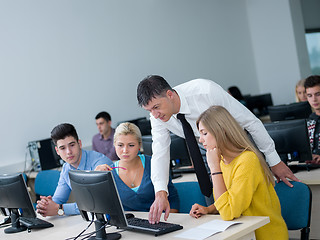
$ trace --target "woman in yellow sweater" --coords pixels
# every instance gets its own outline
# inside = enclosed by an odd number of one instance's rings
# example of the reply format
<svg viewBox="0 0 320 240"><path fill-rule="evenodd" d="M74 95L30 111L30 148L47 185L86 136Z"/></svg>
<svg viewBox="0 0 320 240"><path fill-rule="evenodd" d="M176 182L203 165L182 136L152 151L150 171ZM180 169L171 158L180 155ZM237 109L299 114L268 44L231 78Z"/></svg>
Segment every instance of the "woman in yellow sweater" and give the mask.
<svg viewBox="0 0 320 240"><path fill-rule="evenodd" d="M220 106L213 106L201 114L197 122L198 129L200 133L200 141L207 150L207 160L211 173L213 185L213 191L215 203L207 207L196 204L193 205L189 215L198 218L203 214L214 213L219 213L224 220L231 220L242 215L247 216L269 216L271 222L255 231L256 239L264 239L281 240L288 239L288 233L286 225L281 215L281 210L280 203L274 188L274 179L269 168L260 152L256 150L244 131L241 127L226 109Z"/></svg>

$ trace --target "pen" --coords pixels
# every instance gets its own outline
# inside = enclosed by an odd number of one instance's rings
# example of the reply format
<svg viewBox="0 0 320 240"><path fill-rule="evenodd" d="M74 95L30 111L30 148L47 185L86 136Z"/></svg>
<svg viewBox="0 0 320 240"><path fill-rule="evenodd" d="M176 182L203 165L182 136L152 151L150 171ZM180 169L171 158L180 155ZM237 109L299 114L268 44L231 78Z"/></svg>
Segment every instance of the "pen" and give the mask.
<svg viewBox="0 0 320 240"><path fill-rule="evenodd" d="M126 168L122 167L112 167L112 169L119 168L120 168L124 170L126 170Z"/></svg>

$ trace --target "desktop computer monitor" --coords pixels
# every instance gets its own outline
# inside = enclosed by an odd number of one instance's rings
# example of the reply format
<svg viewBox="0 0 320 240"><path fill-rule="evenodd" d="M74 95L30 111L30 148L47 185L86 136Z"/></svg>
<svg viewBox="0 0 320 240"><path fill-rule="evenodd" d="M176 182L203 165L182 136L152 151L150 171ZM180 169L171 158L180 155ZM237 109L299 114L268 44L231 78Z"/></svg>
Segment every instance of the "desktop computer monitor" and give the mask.
<svg viewBox="0 0 320 240"><path fill-rule="evenodd" d="M249 96L245 98L246 103L246 107L258 117L268 115L268 106L273 106L273 103L272 98L270 93L266 94L264 94L252 96Z"/></svg>
<svg viewBox="0 0 320 240"><path fill-rule="evenodd" d="M151 135L151 125L150 120L146 119L147 118L144 118L137 120L136 124L140 130L142 135L142 136L147 135Z"/></svg>
<svg viewBox="0 0 320 240"><path fill-rule="evenodd" d="M121 121L116 124L118 125L125 122L129 122L134 124L138 127L140 131L142 136L147 135L151 135L151 126L150 119L149 121L146 117L143 117L139 118L125 121Z"/></svg>
<svg viewBox="0 0 320 240"><path fill-rule="evenodd" d="M182 138L174 134L170 134L171 141L170 148L170 158L173 164L176 168L178 167L191 166L192 164L189 154L185 139ZM146 155L152 156L152 136L150 135L145 135L147 136L142 136L142 140L143 150Z"/></svg>
<svg viewBox="0 0 320 240"><path fill-rule="evenodd" d="M309 116L312 112L311 107L307 101L305 102L300 102L282 105L273 106L269 106L268 109L271 121L281 121L286 120L301 119L305 119L309 117Z"/></svg>
<svg viewBox="0 0 320 240"><path fill-rule="evenodd" d="M70 181L73 193L79 209L80 213L84 220L89 221L88 213L90 213L96 217L95 225L97 233L95 239L119 239L122 235L113 233L106 234L105 225L108 224L119 227L126 227L127 224L123 209L117 189L115 185L112 173L103 171L89 171L71 170L69 173Z"/></svg>
<svg viewBox="0 0 320 240"><path fill-rule="evenodd" d="M183 228L181 225L161 222L157 225L152 225L153 229L147 219L140 219L145 223L141 225L127 224L132 220L140 220L132 215L127 220L118 192L113 176L112 171L91 171L71 170L69 172L70 182L72 187L72 191L76 200L80 213L84 219L89 222L88 213L92 214L91 224L93 221L95 215L96 221L95 220L96 236L89 239L109 240L112 239L118 239L121 237L120 233L106 233L105 228L107 224L115 226L119 228L147 233L151 233L156 236L166 233L178 230Z"/></svg>
<svg viewBox="0 0 320 240"><path fill-rule="evenodd" d="M182 176L179 174L184 173L193 173L195 172L191 161L188 149L186 143L185 139L182 138L176 135L171 133L170 136L171 140L170 149L170 174L172 178L173 179ZM145 135L147 136L142 136L142 140L143 150L146 155L152 156L152 136L150 135Z"/></svg>
<svg viewBox="0 0 320 240"><path fill-rule="evenodd" d="M28 143L28 146L32 160L34 163L39 164L38 166L34 166L34 170L38 171L43 170L47 170L59 167L62 165L60 159L61 161L61 159L55 150L55 147L50 137L46 139L36 141L32 141Z"/></svg>
<svg viewBox="0 0 320 240"><path fill-rule="evenodd" d="M144 135L146 136L142 136L142 143L143 153L146 155L152 156L152 136L150 135Z"/></svg>
<svg viewBox="0 0 320 240"><path fill-rule="evenodd" d="M295 161L304 162L312 160L312 156L307 127L305 119L296 119L298 120L277 121L279 122L265 123L264 125L269 134L274 141L276 150L280 156L280 157L286 164L291 161Z"/></svg>
<svg viewBox="0 0 320 240"><path fill-rule="evenodd" d="M0 175L0 208L2 213L6 216L10 216L11 220L12 226L4 230L5 233L14 233L23 231L27 229L26 227L20 224L19 218L20 216L28 218L36 218L36 214L24 179L22 174L15 174L9 175Z"/></svg>
<svg viewBox="0 0 320 240"><path fill-rule="evenodd" d="M188 166L191 166L192 164L189 153L186 143L185 139L178 136L174 134L171 134L170 157L171 159L175 161L176 167L176 168Z"/></svg>

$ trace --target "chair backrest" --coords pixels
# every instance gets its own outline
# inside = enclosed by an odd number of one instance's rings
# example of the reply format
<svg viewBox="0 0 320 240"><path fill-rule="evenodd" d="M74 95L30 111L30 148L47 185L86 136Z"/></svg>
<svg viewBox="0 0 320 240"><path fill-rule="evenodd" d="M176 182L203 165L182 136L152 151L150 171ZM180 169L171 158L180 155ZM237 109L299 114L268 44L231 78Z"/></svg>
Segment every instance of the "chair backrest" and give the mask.
<svg viewBox="0 0 320 240"><path fill-rule="evenodd" d="M204 195L201 192L198 182L181 182L177 183L173 183L177 190L180 200L180 207L179 212L182 213L189 213L193 204L197 203L203 206L207 206Z"/></svg>
<svg viewBox="0 0 320 240"><path fill-rule="evenodd" d="M301 229L301 239L309 239L310 223L311 215L312 193L310 189L306 184L299 182L291 181L294 187L292 189L283 182L276 183L275 189L280 201L282 215L286 223L289 230L297 230Z"/></svg>
<svg viewBox="0 0 320 240"><path fill-rule="evenodd" d="M53 195L57 186L59 179L60 175L60 171L56 170L43 170L38 173L35 180L35 192L37 195L46 196Z"/></svg>

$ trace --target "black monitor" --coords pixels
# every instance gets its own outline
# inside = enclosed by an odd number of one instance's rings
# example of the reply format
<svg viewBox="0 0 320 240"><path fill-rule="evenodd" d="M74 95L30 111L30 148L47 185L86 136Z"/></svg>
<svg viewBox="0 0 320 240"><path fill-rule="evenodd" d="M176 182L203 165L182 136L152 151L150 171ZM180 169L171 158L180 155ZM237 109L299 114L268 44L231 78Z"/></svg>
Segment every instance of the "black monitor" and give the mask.
<svg viewBox="0 0 320 240"><path fill-rule="evenodd" d="M189 154L185 139L182 138L176 135L171 133L170 136L171 140L170 149L170 159L174 161L173 165L174 164L177 167L191 166L192 164ZM143 150L146 155L152 156L152 136L150 135L145 135L147 136L142 136L142 140Z"/></svg>
<svg viewBox="0 0 320 240"><path fill-rule="evenodd" d="M268 106L273 106L273 103L272 98L270 93L265 94L257 95L253 96L249 96L245 98L246 103L246 107L258 117L268 115Z"/></svg>
<svg viewBox="0 0 320 240"><path fill-rule="evenodd" d="M149 121L146 117L143 117L139 118L125 121L121 121L116 125L118 125L125 122L129 122L134 124L139 128L142 135L150 135L151 133L151 126L150 119Z"/></svg>
<svg viewBox="0 0 320 240"><path fill-rule="evenodd" d="M108 224L119 227L126 227L127 224L123 209L117 189L115 185L112 173L103 171L89 171L71 170L69 173L70 181L73 193L81 215L85 221L89 221L88 213L94 215L96 219L95 224L96 232L96 236L89 239L118 239L122 236L118 233L106 233L105 228L106 224Z"/></svg>
<svg viewBox="0 0 320 240"><path fill-rule="evenodd" d="M36 218L36 214L24 179L22 174L14 174L10 175L4 174L6 175L0 175L0 208L2 213L6 216L10 216L11 220L11 227L5 229L4 232L7 233L14 233L23 231L28 229L20 223L19 218L20 216L28 218Z"/></svg>
<svg viewBox="0 0 320 240"><path fill-rule="evenodd" d="M300 102L282 105L273 106L269 106L268 109L271 121L281 121L286 120L301 119L305 119L309 117L309 116L312 112L311 107L307 101L305 102Z"/></svg>
<svg viewBox="0 0 320 240"><path fill-rule="evenodd" d="M28 146L32 160L33 161L40 163L40 166L37 167L33 170L47 170L60 167L62 165L60 160L60 156L56 153L55 148L55 147L50 137L46 139L34 141L28 143Z"/></svg>
<svg viewBox="0 0 320 240"><path fill-rule="evenodd" d="M173 134L170 135L171 139L170 152L170 158L175 161L176 167L176 168L188 166L192 166L192 164L189 153L186 143L185 139Z"/></svg>
<svg viewBox="0 0 320 240"><path fill-rule="evenodd" d="M291 161L295 161L304 162L312 160L312 154L309 139L307 127L305 119L296 119L298 120L278 121L279 122L265 123L264 125L269 134L274 141L276 150L280 156L281 159L287 164Z"/></svg>
<svg viewBox="0 0 320 240"><path fill-rule="evenodd" d="M150 120L149 120L145 118L143 119L139 119L136 123L136 124L140 130L142 135L150 135L151 133L151 125Z"/></svg>
<svg viewBox="0 0 320 240"><path fill-rule="evenodd" d="M178 175L174 175L174 173L179 174L179 173L190 172L194 172L194 170L190 157L186 143L185 139L178 136L172 133L170 135L171 140L170 149L170 167L172 179L178 177ZM142 136L142 142L144 153L147 155L152 156L152 138L151 134L146 136Z"/></svg>
<svg viewBox="0 0 320 240"><path fill-rule="evenodd" d="M144 135L146 136L142 136L142 141L143 153L147 155L152 156L152 135Z"/></svg>

